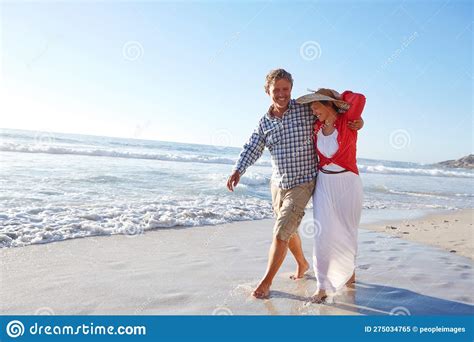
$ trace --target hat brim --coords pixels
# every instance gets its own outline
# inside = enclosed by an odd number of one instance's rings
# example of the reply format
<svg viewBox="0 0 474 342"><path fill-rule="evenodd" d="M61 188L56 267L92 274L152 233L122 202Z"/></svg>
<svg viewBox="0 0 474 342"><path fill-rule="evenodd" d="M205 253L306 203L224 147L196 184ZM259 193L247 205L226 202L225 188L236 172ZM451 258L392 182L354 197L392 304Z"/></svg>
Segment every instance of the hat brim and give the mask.
<svg viewBox="0 0 474 342"><path fill-rule="evenodd" d="M350 108L350 104L344 101L335 99L331 97L324 95L316 93L312 93L310 94L304 95L296 99L296 102L300 104L306 104L318 101L318 102L323 101L330 101L334 103L338 108L345 111L349 109Z"/></svg>

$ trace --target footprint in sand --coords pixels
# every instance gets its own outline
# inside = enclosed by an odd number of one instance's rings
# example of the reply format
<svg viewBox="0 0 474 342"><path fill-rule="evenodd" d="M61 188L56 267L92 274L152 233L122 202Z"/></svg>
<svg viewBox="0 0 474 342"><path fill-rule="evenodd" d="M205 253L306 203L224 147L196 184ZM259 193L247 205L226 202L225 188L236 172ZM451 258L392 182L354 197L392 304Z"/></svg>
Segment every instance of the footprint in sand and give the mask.
<svg viewBox="0 0 474 342"><path fill-rule="evenodd" d="M122 270L126 268L126 264L123 262L115 261L113 261L109 263L109 267L112 269L117 270Z"/></svg>
<svg viewBox="0 0 474 342"><path fill-rule="evenodd" d="M205 267L210 265L211 264L207 261L203 260L194 260L188 263L190 264L187 265L194 267Z"/></svg>
<svg viewBox="0 0 474 342"><path fill-rule="evenodd" d="M241 250L241 249L235 246L227 246L220 248L225 251L236 252L240 252Z"/></svg>
<svg viewBox="0 0 474 342"><path fill-rule="evenodd" d="M464 269L471 269L473 268L469 265L456 265L457 268Z"/></svg>
<svg viewBox="0 0 474 342"><path fill-rule="evenodd" d="M357 268L365 270L367 270L372 266L369 264L362 264L364 265L359 265Z"/></svg>
<svg viewBox="0 0 474 342"><path fill-rule="evenodd" d="M424 275L415 275L410 278L413 281L419 281L426 280L426 276Z"/></svg>

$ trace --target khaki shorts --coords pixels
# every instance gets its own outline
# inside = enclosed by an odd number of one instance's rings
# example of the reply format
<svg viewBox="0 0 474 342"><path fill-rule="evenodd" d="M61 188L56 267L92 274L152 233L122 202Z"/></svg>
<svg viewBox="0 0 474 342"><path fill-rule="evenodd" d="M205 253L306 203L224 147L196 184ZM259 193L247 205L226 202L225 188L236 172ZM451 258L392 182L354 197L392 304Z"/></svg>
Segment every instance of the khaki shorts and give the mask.
<svg viewBox="0 0 474 342"><path fill-rule="evenodd" d="M272 184L271 183L272 203L273 209L276 216L276 220L273 233L280 240L289 241L293 234L297 233L298 227L305 213L304 210L313 193L315 186L315 179L313 181L301 184L286 190Z"/></svg>

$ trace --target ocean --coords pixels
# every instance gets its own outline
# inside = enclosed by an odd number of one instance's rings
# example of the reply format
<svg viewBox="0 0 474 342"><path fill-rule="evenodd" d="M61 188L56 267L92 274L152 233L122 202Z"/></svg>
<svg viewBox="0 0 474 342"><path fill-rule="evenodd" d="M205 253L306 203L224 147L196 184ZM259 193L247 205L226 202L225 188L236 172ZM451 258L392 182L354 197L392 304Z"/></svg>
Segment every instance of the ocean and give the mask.
<svg viewBox="0 0 474 342"><path fill-rule="evenodd" d="M234 193L227 191L226 181L240 152L239 148L120 138L0 129L0 248L16 247L100 235L124 234L134 236L150 230L176 227L187 228L246 220L257 220L272 217L269 183L271 172L270 156L267 151L255 165L248 169ZM473 208L474 172L470 170L443 168L415 163L365 159L359 158L358 163L365 193L363 218L366 222L384 217L405 217L433 211Z"/></svg>

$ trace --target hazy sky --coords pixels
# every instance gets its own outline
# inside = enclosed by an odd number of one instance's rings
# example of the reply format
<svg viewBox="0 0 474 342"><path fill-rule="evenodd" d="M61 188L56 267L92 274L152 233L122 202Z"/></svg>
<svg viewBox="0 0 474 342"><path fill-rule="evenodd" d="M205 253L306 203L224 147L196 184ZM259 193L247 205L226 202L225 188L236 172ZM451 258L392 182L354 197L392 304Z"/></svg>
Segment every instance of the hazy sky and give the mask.
<svg viewBox="0 0 474 342"><path fill-rule="evenodd" d="M264 77L270 69L282 67L291 72L295 80L293 98L303 94L307 88L331 87L340 91L348 89L366 94L365 125L359 136L358 157L393 160L431 162L460 157L473 152L472 69L473 8L471 1L344 1L284 2L280 1L240 2L163 2L159 1L137 2L91 1L31 2L11 2L1 3L1 59L0 127L57 132L64 132L235 146L243 145L271 103L263 90Z"/></svg>

